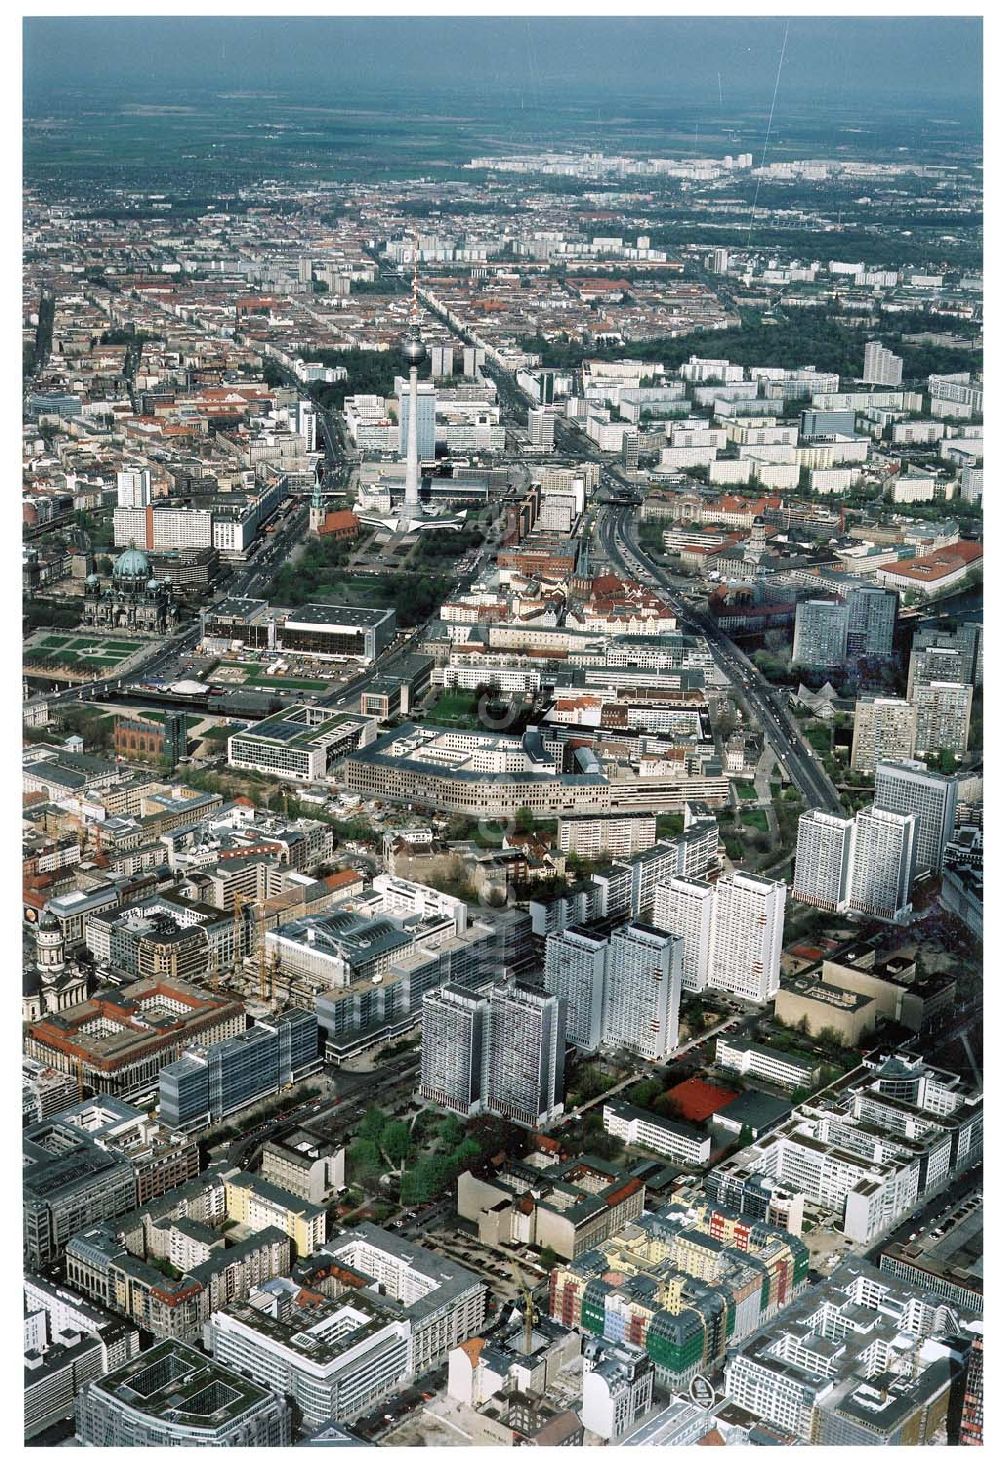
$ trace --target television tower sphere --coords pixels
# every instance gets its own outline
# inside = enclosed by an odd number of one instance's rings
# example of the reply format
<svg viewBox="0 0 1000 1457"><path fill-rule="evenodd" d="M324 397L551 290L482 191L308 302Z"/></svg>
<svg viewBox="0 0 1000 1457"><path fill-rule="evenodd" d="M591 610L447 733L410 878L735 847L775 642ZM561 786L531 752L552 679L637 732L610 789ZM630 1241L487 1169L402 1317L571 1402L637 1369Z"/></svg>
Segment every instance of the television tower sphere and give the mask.
<svg viewBox="0 0 1000 1457"><path fill-rule="evenodd" d="M415 334L409 336L403 341L402 348L403 357L412 368L419 365L427 358L427 352L425 344L419 336Z"/></svg>

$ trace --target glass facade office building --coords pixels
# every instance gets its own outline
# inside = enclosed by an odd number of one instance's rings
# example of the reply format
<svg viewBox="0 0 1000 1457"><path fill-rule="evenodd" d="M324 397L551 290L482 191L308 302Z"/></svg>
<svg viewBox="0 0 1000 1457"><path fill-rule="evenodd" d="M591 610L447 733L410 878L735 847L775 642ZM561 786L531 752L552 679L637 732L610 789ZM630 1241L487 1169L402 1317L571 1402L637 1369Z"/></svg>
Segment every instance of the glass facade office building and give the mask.
<svg viewBox="0 0 1000 1457"><path fill-rule="evenodd" d="M159 1084L161 1122L169 1128L190 1128L215 1122L296 1080L318 1062L318 1024L315 1015L297 1008L267 1021L263 1021L229 1039L211 1047L191 1047L183 1057L161 1070Z"/></svg>

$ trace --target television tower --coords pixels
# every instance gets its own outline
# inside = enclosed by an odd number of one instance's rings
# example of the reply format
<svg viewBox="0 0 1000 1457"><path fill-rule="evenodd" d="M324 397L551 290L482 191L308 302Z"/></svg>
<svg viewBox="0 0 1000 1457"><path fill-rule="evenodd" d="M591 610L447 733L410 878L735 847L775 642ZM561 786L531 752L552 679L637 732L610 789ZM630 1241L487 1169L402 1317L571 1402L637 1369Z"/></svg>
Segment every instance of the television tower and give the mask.
<svg viewBox="0 0 1000 1457"><path fill-rule="evenodd" d="M404 359L409 364L409 413L408 418L404 499L402 515L407 525L421 516L419 495L420 475L418 452L417 413L418 390L417 375L418 367L426 357L427 351L419 332L419 308L417 294L416 251L414 259L411 330L403 342L402 351Z"/></svg>

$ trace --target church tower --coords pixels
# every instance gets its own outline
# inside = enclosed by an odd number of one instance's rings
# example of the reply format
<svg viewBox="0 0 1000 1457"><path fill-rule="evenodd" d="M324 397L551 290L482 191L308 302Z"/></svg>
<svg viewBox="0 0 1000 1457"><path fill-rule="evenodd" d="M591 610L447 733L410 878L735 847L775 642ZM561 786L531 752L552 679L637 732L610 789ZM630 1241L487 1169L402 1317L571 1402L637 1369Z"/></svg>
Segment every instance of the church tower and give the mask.
<svg viewBox="0 0 1000 1457"><path fill-rule="evenodd" d="M314 485L310 502L309 521L309 532L319 534L325 522L326 516L326 511L323 500L319 479L317 479Z"/></svg>
<svg viewBox="0 0 1000 1457"><path fill-rule="evenodd" d="M59 980L65 973L65 949L63 931L57 919L49 912L41 917L36 934L36 966L43 984L51 985Z"/></svg>
<svg viewBox="0 0 1000 1457"><path fill-rule="evenodd" d="M766 525L763 517L758 515L754 517L750 530L749 539L744 555L750 560L759 563L766 549L767 539Z"/></svg>

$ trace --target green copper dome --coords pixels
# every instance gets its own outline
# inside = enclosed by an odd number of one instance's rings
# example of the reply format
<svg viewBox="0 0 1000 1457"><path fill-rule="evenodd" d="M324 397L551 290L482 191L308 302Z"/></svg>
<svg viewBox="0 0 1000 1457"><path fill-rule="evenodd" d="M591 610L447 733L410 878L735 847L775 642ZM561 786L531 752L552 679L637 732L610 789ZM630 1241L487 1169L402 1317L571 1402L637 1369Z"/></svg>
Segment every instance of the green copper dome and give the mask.
<svg viewBox="0 0 1000 1457"><path fill-rule="evenodd" d="M112 574L114 579L131 581L140 580L145 581L151 576L152 572L148 559L144 553L132 545L115 561Z"/></svg>

